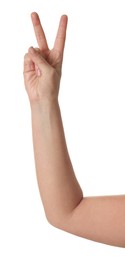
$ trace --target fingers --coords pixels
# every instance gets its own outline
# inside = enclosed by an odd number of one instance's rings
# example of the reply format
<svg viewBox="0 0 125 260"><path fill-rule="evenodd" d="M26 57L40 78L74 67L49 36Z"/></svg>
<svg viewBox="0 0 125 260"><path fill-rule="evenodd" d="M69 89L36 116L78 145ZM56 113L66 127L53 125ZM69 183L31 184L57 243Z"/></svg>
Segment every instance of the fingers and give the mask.
<svg viewBox="0 0 125 260"><path fill-rule="evenodd" d="M36 71L37 76L39 76L42 74L40 73L44 71L50 66L47 62L41 55L42 54L38 51L39 50L32 47L30 47L27 54L25 54L24 59L24 73L30 72L32 71Z"/></svg>
<svg viewBox="0 0 125 260"><path fill-rule="evenodd" d="M31 13L31 17L34 29L34 30L36 37L38 45L41 51L44 51L48 50L48 46L44 31L41 24L40 19L37 13L36 12L32 12L34 13Z"/></svg>
<svg viewBox="0 0 125 260"><path fill-rule="evenodd" d="M38 45L41 51L45 51L49 50L47 42L44 31L41 24L40 19L37 13L36 12L32 12L34 13L31 13L31 17L34 29L34 30L36 37ZM66 31L67 27L68 17L65 15L61 16L61 17L58 29L57 34L54 45L54 49L63 54L65 43L66 35Z"/></svg>
<svg viewBox="0 0 125 260"><path fill-rule="evenodd" d="M24 57L24 72L27 72L37 70L37 68L38 66L34 64L34 62L32 60L30 55L28 54L30 53L26 53ZM41 55L40 49L38 48L34 48L36 52L37 52Z"/></svg>
<svg viewBox="0 0 125 260"><path fill-rule="evenodd" d="M29 56L28 54L29 53L25 54L24 59L24 73L31 71L34 71L35 69L35 65Z"/></svg>
<svg viewBox="0 0 125 260"><path fill-rule="evenodd" d="M32 47L30 47L28 51L28 55L29 54L32 61L35 65L36 66L40 69L44 70L45 68L45 70L49 67L51 67L43 57L40 52L36 50Z"/></svg>
<svg viewBox="0 0 125 260"><path fill-rule="evenodd" d="M66 31L67 27L68 17L65 15L61 16L61 17L58 29L57 34L54 45L54 49L61 53L62 54L63 54L65 43L66 35Z"/></svg>

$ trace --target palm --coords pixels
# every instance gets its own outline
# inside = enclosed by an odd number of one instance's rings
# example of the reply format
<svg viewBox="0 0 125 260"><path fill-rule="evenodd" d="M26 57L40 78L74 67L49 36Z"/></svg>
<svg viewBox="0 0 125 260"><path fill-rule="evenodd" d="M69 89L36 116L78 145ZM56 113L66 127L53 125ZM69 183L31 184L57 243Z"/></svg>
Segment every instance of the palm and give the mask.
<svg viewBox="0 0 125 260"><path fill-rule="evenodd" d="M36 49L44 58L50 66L54 67L57 73L57 76L60 77L61 75L61 70L63 57L63 53L64 49L66 32L67 20L67 16L63 16L61 17L59 26L58 30L53 49L51 51L48 47L47 41L38 15L39 14L33 13L32 12L31 16L35 34L39 48L36 48ZM37 67L32 63L30 67L25 64L24 65L24 75L27 87L29 86L31 94L33 95L37 94L35 93L38 87L39 87L40 79L38 76L37 69Z"/></svg>

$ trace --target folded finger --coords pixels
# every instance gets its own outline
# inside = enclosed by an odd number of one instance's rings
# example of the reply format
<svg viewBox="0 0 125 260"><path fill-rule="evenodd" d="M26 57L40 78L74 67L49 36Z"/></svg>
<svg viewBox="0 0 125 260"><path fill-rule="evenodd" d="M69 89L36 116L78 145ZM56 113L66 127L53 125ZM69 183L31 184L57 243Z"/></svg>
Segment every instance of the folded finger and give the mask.
<svg viewBox="0 0 125 260"><path fill-rule="evenodd" d="M24 57L24 73L27 72L35 70L35 65L30 57L28 53L26 53Z"/></svg>
<svg viewBox="0 0 125 260"><path fill-rule="evenodd" d="M35 65L36 67L37 65L37 68L44 70L45 69L46 71L46 69L51 67L44 58L41 54L41 53L38 52L35 48L31 47L30 47L28 51L29 56L30 54L31 59Z"/></svg>

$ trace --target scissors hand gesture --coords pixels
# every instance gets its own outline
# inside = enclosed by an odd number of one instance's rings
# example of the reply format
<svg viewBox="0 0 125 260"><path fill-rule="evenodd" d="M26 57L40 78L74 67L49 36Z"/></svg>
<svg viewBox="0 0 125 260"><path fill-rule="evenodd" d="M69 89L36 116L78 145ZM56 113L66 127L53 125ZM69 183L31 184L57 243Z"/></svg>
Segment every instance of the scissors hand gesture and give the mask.
<svg viewBox="0 0 125 260"><path fill-rule="evenodd" d="M59 25L53 49L51 51L48 47L48 46L45 34L41 24L40 19L37 13L36 14L35 12L31 14L32 23L33 23L34 30L38 45L39 48L35 48L31 47L29 48L28 53L25 54L24 59L24 79L25 85L29 98L30 102L42 101L44 97L45 98L49 99L54 97L55 98L59 97L58 96L59 86L61 76L61 72L65 42L66 36L67 20L68 20L66 15L61 16Z"/></svg>

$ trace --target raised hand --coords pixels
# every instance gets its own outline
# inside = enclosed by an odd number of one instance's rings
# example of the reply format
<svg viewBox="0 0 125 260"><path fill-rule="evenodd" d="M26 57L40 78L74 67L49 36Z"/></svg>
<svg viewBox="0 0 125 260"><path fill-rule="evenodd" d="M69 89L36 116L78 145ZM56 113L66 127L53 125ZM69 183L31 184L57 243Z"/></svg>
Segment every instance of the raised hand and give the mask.
<svg viewBox="0 0 125 260"><path fill-rule="evenodd" d="M29 97L30 103L42 102L44 98L50 100L48 99L58 98L59 86L61 75L64 48L65 44L66 35L67 21L68 19L66 15L61 16L61 17L53 49L51 51L48 47L47 41L41 24L40 19L37 13L33 12L31 15L31 17L38 45L39 48L35 48L31 47L29 48L28 53L25 54L24 59L24 81L27 93Z"/></svg>

